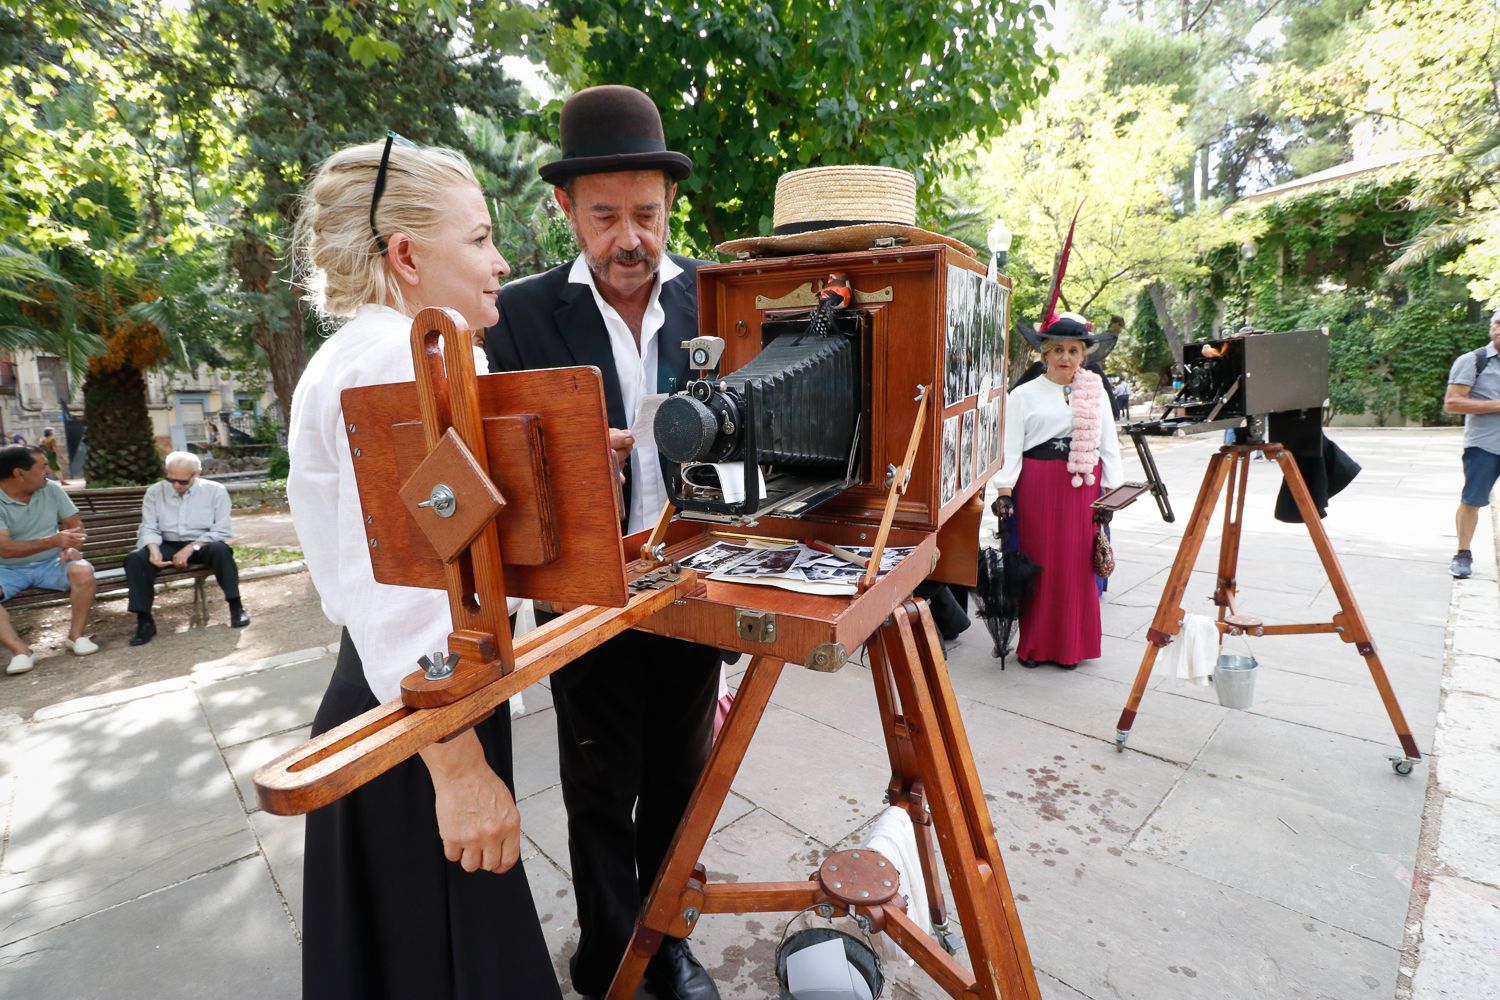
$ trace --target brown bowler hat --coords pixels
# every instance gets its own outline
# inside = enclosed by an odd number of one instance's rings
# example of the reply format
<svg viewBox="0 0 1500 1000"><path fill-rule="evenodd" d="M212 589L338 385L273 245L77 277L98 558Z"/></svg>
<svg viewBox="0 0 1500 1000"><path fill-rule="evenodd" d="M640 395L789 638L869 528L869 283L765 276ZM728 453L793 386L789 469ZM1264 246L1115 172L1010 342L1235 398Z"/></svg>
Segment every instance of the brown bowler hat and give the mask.
<svg viewBox="0 0 1500 1000"><path fill-rule="evenodd" d="M561 159L542 165L538 174L549 183L560 186L570 178L586 174L639 170L662 169L674 180L682 180L691 173L692 165L687 155L667 149L659 110L647 95L631 86L605 85L585 89L574 94L564 103L560 118Z"/></svg>

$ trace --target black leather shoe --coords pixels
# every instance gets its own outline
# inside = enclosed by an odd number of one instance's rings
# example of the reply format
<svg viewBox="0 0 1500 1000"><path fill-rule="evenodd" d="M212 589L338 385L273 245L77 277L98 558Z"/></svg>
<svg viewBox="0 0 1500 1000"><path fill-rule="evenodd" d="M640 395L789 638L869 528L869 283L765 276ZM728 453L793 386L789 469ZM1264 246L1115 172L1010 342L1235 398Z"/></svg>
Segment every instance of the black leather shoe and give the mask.
<svg viewBox="0 0 1500 1000"><path fill-rule="evenodd" d="M645 976L647 987L664 1000L720 1000L720 994L708 973L692 954L686 941L668 938L664 940L660 949L648 964Z"/></svg>
<svg viewBox="0 0 1500 1000"><path fill-rule="evenodd" d="M154 622L139 622L135 632L128 642L129 646L139 646L150 642L155 635L157 630Z"/></svg>
<svg viewBox="0 0 1500 1000"><path fill-rule="evenodd" d="M250 625L251 619L247 612L242 608L231 611L230 624L232 628L242 628Z"/></svg>

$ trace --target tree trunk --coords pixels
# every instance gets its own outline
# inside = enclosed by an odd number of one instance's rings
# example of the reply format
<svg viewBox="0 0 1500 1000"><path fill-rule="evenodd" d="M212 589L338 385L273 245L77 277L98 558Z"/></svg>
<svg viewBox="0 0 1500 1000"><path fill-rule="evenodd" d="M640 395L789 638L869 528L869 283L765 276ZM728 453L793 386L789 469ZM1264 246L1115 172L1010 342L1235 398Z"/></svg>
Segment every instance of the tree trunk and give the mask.
<svg viewBox="0 0 1500 1000"><path fill-rule="evenodd" d="M83 474L90 485L144 485L161 478L162 469L147 408L147 386L142 372L134 367L122 366L109 370L91 369L84 381L85 421L88 447Z"/></svg>
<svg viewBox="0 0 1500 1000"><path fill-rule="evenodd" d="M1162 332L1166 339L1174 360L1174 364L1182 365L1184 336L1175 323L1168 309L1164 285L1160 281L1151 283L1148 289Z"/></svg>
<svg viewBox="0 0 1500 1000"><path fill-rule="evenodd" d="M282 287L276 280L277 263L274 251L258 233L247 229L241 232L231 245L230 257L244 290L255 295L260 303L250 332L253 340L266 354L273 390L285 421L290 417L293 392L307 361L301 307L296 299L297 289ZM285 324L272 321L275 315L286 315ZM284 308L272 308L273 303Z"/></svg>

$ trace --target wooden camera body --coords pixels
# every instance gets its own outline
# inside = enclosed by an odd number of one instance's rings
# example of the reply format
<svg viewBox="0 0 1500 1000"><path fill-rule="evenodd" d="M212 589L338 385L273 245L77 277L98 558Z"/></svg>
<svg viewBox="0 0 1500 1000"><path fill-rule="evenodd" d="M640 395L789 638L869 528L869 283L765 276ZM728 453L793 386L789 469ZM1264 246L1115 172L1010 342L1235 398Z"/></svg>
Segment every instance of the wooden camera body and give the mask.
<svg viewBox="0 0 1500 1000"><path fill-rule="evenodd" d="M852 546L909 547L909 557L877 579L872 573L856 595L807 594L765 586L702 579L692 593L634 627L822 669L836 669L925 578L974 583L982 487L1001 465L1009 279L990 280L976 260L941 245L706 265L699 269L700 334L724 340L718 374L729 382L767 346L766 331L794 329L807 319L823 280L833 271L847 275L853 294L845 313L859 329L861 365L852 406L862 427L843 488L801 517L767 513L736 519L736 529L768 538ZM346 390L344 404L374 573L381 582L478 594L486 572L509 594L566 606L620 607L677 563L718 542L715 527L687 512L652 531L619 540L619 502L610 471L602 388L598 371L585 368L485 375L473 382L478 424L457 436L486 443L479 463L425 433L424 393L447 406L436 340L430 343L417 383ZM453 602L456 627L504 636L497 657L504 672L509 634L493 603L477 598ZM469 484L454 504L467 514L490 484L495 495L479 520L440 516L430 503L439 484ZM493 570L486 571L470 550L482 526L493 532ZM793 408L774 419L793 422L803 415Z"/></svg>
<svg viewBox="0 0 1500 1000"><path fill-rule="evenodd" d="M858 314L861 365L858 407L861 426L850 484L799 517L776 511L747 519L756 536L797 540L812 536L840 546L870 546L876 541L892 486L891 477L912 451L909 478L896 500L886 545L913 548L909 557L857 598L808 595L769 587L708 580L702 591L641 623L645 630L827 670L837 669L901 599L927 578L968 585L974 584L983 489L1003 463L1003 431L1010 279L990 279L977 261L944 245L767 259L705 266L698 269L699 335L724 341L717 377L733 384L736 372L757 359L772 333L789 337L807 323L824 280L833 272L846 275L853 297L844 312ZM683 560L718 540L694 512L687 510L665 531L666 559ZM644 533L625 540L627 553L649 540ZM776 417L794 421L803 415L794 410ZM928 388L926 412L919 394Z"/></svg>

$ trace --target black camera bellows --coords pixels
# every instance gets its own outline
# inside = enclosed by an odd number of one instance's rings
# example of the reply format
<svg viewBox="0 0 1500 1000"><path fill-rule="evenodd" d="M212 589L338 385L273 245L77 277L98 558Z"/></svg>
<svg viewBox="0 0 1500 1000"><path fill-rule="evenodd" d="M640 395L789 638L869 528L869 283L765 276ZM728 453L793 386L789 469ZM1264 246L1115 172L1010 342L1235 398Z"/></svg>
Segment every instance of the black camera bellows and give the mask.
<svg viewBox="0 0 1500 1000"><path fill-rule="evenodd" d="M749 387L749 403L758 460L762 463L790 468L823 469L841 475L846 467L859 409L859 362L853 340L836 334L822 337L782 336L771 342L752 362L731 375L734 382Z"/></svg>

